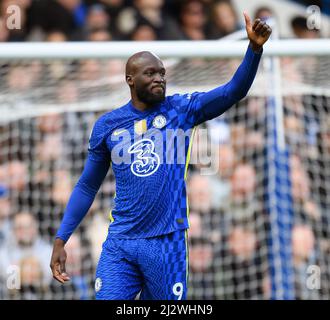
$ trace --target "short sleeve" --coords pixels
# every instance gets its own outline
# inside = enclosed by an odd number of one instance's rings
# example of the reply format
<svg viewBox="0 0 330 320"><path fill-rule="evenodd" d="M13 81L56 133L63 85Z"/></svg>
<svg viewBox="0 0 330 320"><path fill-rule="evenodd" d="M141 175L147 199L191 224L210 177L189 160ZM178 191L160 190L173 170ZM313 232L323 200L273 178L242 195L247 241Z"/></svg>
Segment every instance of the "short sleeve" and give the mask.
<svg viewBox="0 0 330 320"><path fill-rule="evenodd" d="M90 160L102 162L100 161L109 161L111 160L110 153L106 143L107 133L109 131L107 126L105 122L105 118L101 116L96 122L91 132L89 140L88 152L88 156Z"/></svg>

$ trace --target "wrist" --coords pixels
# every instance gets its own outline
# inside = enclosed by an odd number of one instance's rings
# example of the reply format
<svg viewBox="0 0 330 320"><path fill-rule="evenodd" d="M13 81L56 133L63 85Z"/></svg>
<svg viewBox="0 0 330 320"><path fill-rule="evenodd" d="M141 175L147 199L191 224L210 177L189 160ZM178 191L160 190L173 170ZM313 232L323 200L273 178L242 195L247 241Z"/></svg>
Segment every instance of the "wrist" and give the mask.
<svg viewBox="0 0 330 320"><path fill-rule="evenodd" d="M56 238L54 242L54 246L57 246L64 247L65 243L65 241L60 238Z"/></svg>
<svg viewBox="0 0 330 320"><path fill-rule="evenodd" d="M262 45L259 45L250 41L250 46L252 50L256 53L260 53L263 47Z"/></svg>

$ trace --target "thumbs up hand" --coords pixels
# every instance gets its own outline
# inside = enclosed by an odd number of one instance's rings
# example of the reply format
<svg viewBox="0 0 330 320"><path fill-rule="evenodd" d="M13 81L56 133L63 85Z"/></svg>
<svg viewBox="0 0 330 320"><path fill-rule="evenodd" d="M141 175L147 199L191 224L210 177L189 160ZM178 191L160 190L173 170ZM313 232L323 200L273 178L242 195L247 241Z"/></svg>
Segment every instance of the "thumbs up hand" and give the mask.
<svg viewBox="0 0 330 320"><path fill-rule="evenodd" d="M252 23L250 18L246 12L244 12L245 23L246 27L247 34L251 44L253 50L255 51L259 51L262 47L264 43L268 40L271 34L272 30L270 26L265 22L259 19L257 19Z"/></svg>

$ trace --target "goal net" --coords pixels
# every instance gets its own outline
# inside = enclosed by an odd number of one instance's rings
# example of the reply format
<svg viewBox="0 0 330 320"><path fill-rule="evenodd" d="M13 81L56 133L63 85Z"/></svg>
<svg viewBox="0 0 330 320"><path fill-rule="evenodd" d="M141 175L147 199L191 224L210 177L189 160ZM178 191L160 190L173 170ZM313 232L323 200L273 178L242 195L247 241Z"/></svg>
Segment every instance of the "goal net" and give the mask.
<svg viewBox="0 0 330 320"><path fill-rule="evenodd" d="M272 56L265 52L256 78L248 96L220 117L199 126L195 134L187 180L190 212L189 247L189 299L330 299L330 76L330 51L321 55L314 46L314 53L304 55L286 51L283 44L281 53L274 48ZM45 56L36 50L35 57L28 54L30 44L26 44L27 51L15 51L15 55L0 56L0 224L0 299L94 299L95 270L109 223L108 217L115 191L115 182L111 169L89 212L66 246L68 254L67 270L72 280L63 286L52 280L49 267L52 243L71 191L82 171L87 152L89 134L94 123L101 114L125 104L129 99L129 91L125 83L124 70L127 54L123 45L122 53L106 51L103 56L92 53L102 51L102 44L86 44L76 51L66 50L57 56L48 45L41 45ZM167 68L168 94L209 90L229 80L239 64L247 46L246 42L219 45L217 53L207 54L193 52L197 46L192 43L184 56L178 45L167 45L167 53L159 52ZM305 48L313 48L313 42L306 43ZM91 56L82 55L87 47ZM115 44L110 48L119 49L122 44Z"/></svg>

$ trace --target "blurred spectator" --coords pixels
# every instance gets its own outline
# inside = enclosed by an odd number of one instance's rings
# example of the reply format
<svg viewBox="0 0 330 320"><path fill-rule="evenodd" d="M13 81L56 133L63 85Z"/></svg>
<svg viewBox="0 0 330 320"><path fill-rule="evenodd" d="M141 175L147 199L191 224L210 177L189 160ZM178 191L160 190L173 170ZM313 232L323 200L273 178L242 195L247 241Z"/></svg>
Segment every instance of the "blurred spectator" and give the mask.
<svg viewBox="0 0 330 320"><path fill-rule="evenodd" d="M6 245L10 240L12 236L12 226L10 218L11 212L11 205L9 197L9 192L7 188L3 183L1 176L6 173L3 172L1 173L0 174L0 248ZM1 166L0 170L2 170Z"/></svg>
<svg viewBox="0 0 330 320"><path fill-rule="evenodd" d="M253 222L258 206L258 204L255 192L257 179L256 173L252 165L246 163L238 164L235 169L231 178L231 192L230 197L228 200L228 212L234 220L240 222L249 223Z"/></svg>
<svg viewBox="0 0 330 320"><path fill-rule="evenodd" d="M52 198L55 203L60 205L63 207L66 205L69 199L71 190L72 190L72 185L69 172L65 170L58 170L54 172L54 182L52 192Z"/></svg>
<svg viewBox="0 0 330 320"><path fill-rule="evenodd" d="M259 238L262 234L260 229L257 234L255 228L258 222L255 221L249 225L244 224L228 226L226 230L222 241L224 241L225 245L220 259L227 261L223 265L223 269L224 277L223 284L226 288L223 298L228 299L262 299L266 293L264 287L265 286L264 282L267 265L265 263L263 253L259 251L266 245L260 243Z"/></svg>
<svg viewBox="0 0 330 320"><path fill-rule="evenodd" d="M23 258L20 260L19 265L20 273L21 287L16 293L15 290L10 295L14 298L18 298L21 300L37 300L44 299L48 288L47 287L43 280L44 276L41 263L37 255L33 256L32 255Z"/></svg>
<svg viewBox="0 0 330 320"><path fill-rule="evenodd" d="M211 9L211 22L208 29L208 38L213 39L218 39L222 37L230 34L236 31L241 29L235 10L231 2L224 0L216 1L213 5Z"/></svg>
<svg viewBox="0 0 330 320"><path fill-rule="evenodd" d="M24 268L27 265L32 266L40 265L40 270L35 269L36 274L30 274L25 277L26 283L30 285L32 280L38 281L31 284L37 285L40 290L39 285L48 286L52 278L51 274L49 271L49 261L52 250L51 245L45 242L38 234L38 224L34 216L28 212L19 212L14 216L13 223L14 237L12 242L11 242L0 250L0 272L5 273L8 267L15 265L22 268L22 260ZM26 269L19 270L26 275ZM33 257L31 260L28 258Z"/></svg>
<svg viewBox="0 0 330 320"><path fill-rule="evenodd" d="M319 196L319 204L326 213L330 211L330 200L329 196L330 192L330 187L329 183L330 179L330 115L328 115L321 120L319 132L317 136L318 156L316 160L311 163L314 168L318 167L321 169L317 171L312 170L312 180L313 178L315 188L312 190L318 190ZM330 239L330 234L326 237ZM328 228L324 227L324 231ZM325 222L324 226L328 225Z"/></svg>
<svg viewBox="0 0 330 320"><path fill-rule="evenodd" d="M206 15L205 8L203 4L200 0L187 0L182 3L179 13L179 21L180 33L176 37L180 40L202 40L206 39L205 30L206 19Z"/></svg>
<svg viewBox="0 0 330 320"><path fill-rule="evenodd" d="M296 220L300 222L310 222L313 220L317 220L321 218L321 213L319 208L316 203L312 200L310 184L310 180L306 170L300 158L296 155L292 155L290 158L290 172L292 195L294 203L294 209Z"/></svg>
<svg viewBox="0 0 330 320"><path fill-rule="evenodd" d="M206 240L205 237L193 238L193 236L190 240L191 244L189 252L189 256L190 266L192 272L203 272L203 273L207 272L210 267L212 264L213 255L212 251L212 247L211 243Z"/></svg>
<svg viewBox="0 0 330 320"><path fill-rule="evenodd" d="M306 146L306 142L304 128L304 124L301 117L299 117L296 115L287 115L284 120L285 134L288 145L290 149L294 152L299 152L304 149L301 148L307 147Z"/></svg>
<svg viewBox="0 0 330 320"><path fill-rule="evenodd" d="M202 175L196 172L190 175L187 183L188 185L188 189L189 207L191 211L191 215L193 220L191 223L197 222L191 231L192 235L196 231L195 237L199 235L198 229L200 226L203 230L200 233L213 243L219 243L220 239L221 225L222 224L221 220L222 218L217 209L219 201L217 198L219 186L212 176Z"/></svg>
<svg viewBox="0 0 330 320"><path fill-rule="evenodd" d="M262 6L257 8L254 14L254 19L260 19L264 21L265 21L270 18L274 17L274 13L272 9L270 7L264 6Z"/></svg>
<svg viewBox="0 0 330 320"><path fill-rule="evenodd" d="M200 214L194 211L190 211L189 216L189 221L190 227L188 230L189 239L190 238L197 238L202 237L203 232L202 219Z"/></svg>
<svg viewBox="0 0 330 320"><path fill-rule="evenodd" d="M57 99L57 102L61 104L65 104L76 103L79 99L79 92L76 81L71 81L67 79L64 79L58 83L56 95Z"/></svg>
<svg viewBox="0 0 330 320"><path fill-rule="evenodd" d="M48 33L45 40L49 42L64 42L68 40L67 36L61 31L55 30L53 30L49 32Z"/></svg>
<svg viewBox="0 0 330 320"><path fill-rule="evenodd" d="M313 232L310 227L311 226L305 225L295 225L292 231L292 243L294 263L297 266L304 262L308 261L311 256L312 255L315 243L315 238Z"/></svg>
<svg viewBox="0 0 330 320"><path fill-rule="evenodd" d="M30 66L18 65L12 65L9 70L7 74L7 83L8 89L11 93L30 94L33 88L33 87L35 76L32 71Z"/></svg>
<svg viewBox="0 0 330 320"><path fill-rule="evenodd" d="M305 170L300 158L296 155L292 155L290 159L291 180L292 186L292 192L293 198L296 203L302 203L310 197L310 189L308 177L306 170Z"/></svg>
<svg viewBox="0 0 330 320"><path fill-rule="evenodd" d="M88 6L92 6L96 4L100 4L104 6L105 7L108 14L112 19L111 24L111 30L113 30L114 24L113 22L115 21L118 15L123 8L128 5L131 1L123 0L85 0L85 2Z"/></svg>
<svg viewBox="0 0 330 320"><path fill-rule="evenodd" d="M210 181L208 176L202 176L198 174L194 174L189 178L188 185L189 203L189 207L193 210L203 213L209 213L212 208L212 191Z"/></svg>
<svg viewBox="0 0 330 320"><path fill-rule="evenodd" d="M77 298L80 300L85 300L89 298L88 290L89 286L88 280L83 274L83 256L82 251L83 249L81 245L81 240L77 234L73 234L68 241L65 246L67 253L67 272L69 275L73 285L76 292Z"/></svg>
<svg viewBox="0 0 330 320"><path fill-rule="evenodd" d="M130 40L137 41L152 41L157 40L157 35L154 29L149 25L145 24L146 25L140 24L142 25L138 25L137 27L132 33L130 37Z"/></svg>
<svg viewBox="0 0 330 320"><path fill-rule="evenodd" d="M74 40L78 40L80 41L84 40L95 41L106 41L111 40L112 36L110 32L110 24L111 18L107 12L104 6L99 4L95 4L87 8L86 18L85 22L82 28L78 29L76 33L73 36ZM107 39L101 40L95 40L91 39L91 35L97 32L102 33L108 33Z"/></svg>
<svg viewBox="0 0 330 320"><path fill-rule="evenodd" d="M88 33L87 40L90 41L108 41L112 40L112 37L110 33L107 29L102 29L102 28L100 29L94 29L90 30L89 35Z"/></svg>
<svg viewBox="0 0 330 320"><path fill-rule="evenodd" d="M45 68L45 73L49 78L50 79L56 81L68 77L70 73L70 69L71 65L61 60L52 59L52 60L47 63L44 68ZM64 32L57 30L53 30L47 33L45 40L49 42L65 42L69 40L67 36Z"/></svg>
<svg viewBox="0 0 330 320"><path fill-rule="evenodd" d="M230 139L230 127L228 123L224 117L218 117L207 122L207 128L211 130L209 132L210 138L212 143L217 144L224 144L229 143Z"/></svg>
<svg viewBox="0 0 330 320"><path fill-rule="evenodd" d="M294 34L297 38L302 39L316 39L320 37L320 33L318 29L309 29L307 25L307 20L305 17L301 16L295 16L295 17L291 19L291 27Z"/></svg>
<svg viewBox="0 0 330 320"><path fill-rule="evenodd" d="M98 60L92 59L88 59L86 60L81 60L80 62L79 75L79 79L83 81L96 81L101 78L102 73L101 66L101 62Z"/></svg>
<svg viewBox="0 0 330 320"><path fill-rule="evenodd" d="M65 162L65 157L63 141L63 119L61 115L55 113L38 117L36 120L36 126L39 131L39 140L36 142L34 159L38 160L38 164L35 168L33 179L34 183L43 184L49 184L52 179L53 170L58 167L62 167Z"/></svg>
<svg viewBox="0 0 330 320"><path fill-rule="evenodd" d="M90 241L91 245L91 255L95 266L97 265L102 249L102 245L106 238L109 225L109 214L105 214L99 210L95 210L95 207L99 206L98 201L94 201L93 205L88 214L90 219L88 222L87 236Z"/></svg>
<svg viewBox="0 0 330 320"><path fill-rule="evenodd" d="M260 247L266 245L258 239L265 233L264 227L265 219L261 202L256 193L257 174L253 166L247 163L239 163L235 168L230 178L231 184L231 191L223 208L226 223L223 229L222 239L224 246L220 253L220 259L228 259L223 265L225 275L230 271L231 277L224 278L224 284L229 292L225 292L223 298L230 299L255 299L262 298L264 293L263 290L264 282L265 266L262 262L262 254L259 250Z"/></svg>
<svg viewBox="0 0 330 320"><path fill-rule="evenodd" d="M256 248L257 244L257 238L255 233L251 231L238 226L233 228L230 233L228 241L228 245L233 255L239 260L250 260L255 253Z"/></svg>
<svg viewBox="0 0 330 320"><path fill-rule="evenodd" d="M235 160L235 154L233 149L231 145L227 144L221 144L219 148L219 175L222 179L227 180L231 177L234 170Z"/></svg>
<svg viewBox="0 0 330 320"><path fill-rule="evenodd" d="M215 291L214 270L212 270L212 262L214 258L212 245L211 242L204 237L190 237L189 256L189 265L190 269L189 276L189 292L188 290L189 299L208 299L210 300L215 299Z"/></svg>
<svg viewBox="0 0 330 320"><path fill-rule="evenodd" d="M54 30L62 31L69 39L75 33L78 28L78 24L75 18L75 11L81 3L81 0L44 0L42 5L40 5L39 12L40 17L38 22L42 28L44 32L48 33Z"/></svg>
<svg viewBox="0 0 330 320"><path fill-rule="evenodd" d="M226 204L230 195L231 189L231 182L230 178L231 178L234 168L236 159L235 158L235 154L233 149L231 145L227 144L222 144L219 148L219 158L218 162L219 166L218 174L213 181L214 183L213 202L216 208L222 208L226 207Z"/></svg>
<svg viewBox="0 0 330 320"><path fill-rule="evenodd" d="M247 130L245 126L246 125L240 124L242 123L238 123L230 126L230 141L236 155L236 159L238 163L244 160L246 150L245 147Z"/></svg>
<svg viewBox="0 0 330 320"><path fill-rule="evenodd" d="M104 6L100 5L94 5L90 7L89 6L87 13L85 27L87 30L98 29L108 29L110 25L110 17L107 13Z"/></svg>
<svg viewBox="0 0 330 320"><path fill-rule="evenodd" d="M1 166L2 167L1 172L3 169L4 174L2 182L4 187L6 187L12 192L18 193L24 191L29 179L28 171L26 163L23 162L18 160L15 160Z"/></svg>
<svg viewBox="0 0 330 320"><path fill-rule="evenodd" d="M112 36L108 30L103 28L99 28L99 29L96 28L89 31L87 38L88 41L96 41L101 42L108 41L112 40Z"/></svg>
<svg viewBox="0 0 330 320"><path fill-rule="evenodd" d="M157 35L157 39L162 37L162 33L166 28L166 18L165 14L162 9L164 2L163 0L134 0L133 5L122 10L119 15L117 22L117 26L123 38L126 38L133 33L134 29L139 25L147 25L151 27Z"/></svg>
<svg viewBox="0 0 330 320"><path fill-rule="evenodd" d="M9 40L9 31L6 26L5 19L4 20L1 16L0 19L0 42L5 42Z"/></svg>
<svg viewBox="0 0 330 320"><path fill-rule="evenodd" d="M60 160L60 156L61 158L63 154L63 147L61 139L61 135L57 134L46 135L37 145L36 148L37 155L37 159L44 163L49 163L52 161Z"/></svg>
<svg viewBox="0 0 330 320"><path fill-rule="evenodd" d="M60 113L53 113L48 115L40 116L37 120L37 126L41 133L41 134L56 133L60 132L62 128L63 120Z"/></svg>
<svg viewBox="0 0 330 320"><path fill-rule="evenodd" d="M307 279L308 275L307 271L307 267L311 265L319 265L316 259L315 242L315 236L310 226L305 224L298 224L293 227L292 232L292 242L293 260L295 271L295 291L296 299L318 299L318 290L309 290L307 283Z"/></svg>

